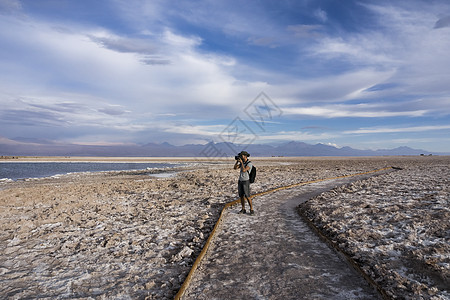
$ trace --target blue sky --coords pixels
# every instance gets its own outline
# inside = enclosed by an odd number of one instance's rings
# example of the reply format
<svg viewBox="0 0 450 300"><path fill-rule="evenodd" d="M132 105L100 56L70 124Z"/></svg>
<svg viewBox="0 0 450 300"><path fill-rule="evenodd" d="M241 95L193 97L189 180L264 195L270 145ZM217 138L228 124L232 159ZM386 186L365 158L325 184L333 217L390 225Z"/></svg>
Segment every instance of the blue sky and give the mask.
<svg viewBox="0 0 450 300"><path fill-rule="evenodd" d="M406 146L440 152L450 152L450 1L435 1L339 1L335 0L235 1L51 0L0 0L0 143L48 142L96 145L160 143L167 142L177 145L227 141L261 143L281 143L294 140L313 144L319 143L363 149L379 149Z"/></svg>

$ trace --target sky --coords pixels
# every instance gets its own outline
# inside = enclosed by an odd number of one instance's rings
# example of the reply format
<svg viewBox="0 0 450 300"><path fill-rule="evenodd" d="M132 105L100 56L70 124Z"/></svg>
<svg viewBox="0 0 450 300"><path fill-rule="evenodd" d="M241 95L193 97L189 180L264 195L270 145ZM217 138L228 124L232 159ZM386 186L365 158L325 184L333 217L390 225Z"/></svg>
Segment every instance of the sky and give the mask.
<svg viewBox="0 0 450 300"><path fill-rule="evenodd" d="M388 149L403 146L439 152L450 152L450 0L375 1L363 0L207 0L203 1L85 0L0 0L0 143L66 143L88 145L128 145L167 142L176 145L222 142L270 144L275 145L291 141L366 149Z"/></svg>

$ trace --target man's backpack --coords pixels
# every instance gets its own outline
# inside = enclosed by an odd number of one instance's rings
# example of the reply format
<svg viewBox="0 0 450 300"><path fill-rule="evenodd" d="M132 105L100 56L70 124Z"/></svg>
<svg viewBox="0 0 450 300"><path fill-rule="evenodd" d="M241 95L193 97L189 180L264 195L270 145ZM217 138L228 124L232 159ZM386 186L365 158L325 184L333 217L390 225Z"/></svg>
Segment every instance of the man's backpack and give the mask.
<svg viewBox="0 0 450 300"><path fill-rule="evenodd" d="M255 182L256 174L256 168L253 164L251 170L249 173L249 181L250 183L254 183ZM246 165L251 161L247 161L245 165Z"/></svg>

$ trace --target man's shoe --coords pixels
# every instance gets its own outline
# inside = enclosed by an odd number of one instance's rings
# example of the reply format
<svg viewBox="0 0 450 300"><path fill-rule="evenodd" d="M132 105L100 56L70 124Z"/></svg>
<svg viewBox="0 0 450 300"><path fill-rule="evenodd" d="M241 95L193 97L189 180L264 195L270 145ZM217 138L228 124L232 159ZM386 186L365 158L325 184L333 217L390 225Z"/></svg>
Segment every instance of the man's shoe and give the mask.
<svg viewBox="0 0 450 300"><path fill-rule="evenodd" d="M251 209L250 214L250 215L254 215L255 214L253 209L252 211Z"/></svg>
<svg viewBox="0 0 450 300"><path fill-rule="evenodd" d="M245 209L241 209L243 210L239 211L239 214L246 214L246 210Z"/></svg>

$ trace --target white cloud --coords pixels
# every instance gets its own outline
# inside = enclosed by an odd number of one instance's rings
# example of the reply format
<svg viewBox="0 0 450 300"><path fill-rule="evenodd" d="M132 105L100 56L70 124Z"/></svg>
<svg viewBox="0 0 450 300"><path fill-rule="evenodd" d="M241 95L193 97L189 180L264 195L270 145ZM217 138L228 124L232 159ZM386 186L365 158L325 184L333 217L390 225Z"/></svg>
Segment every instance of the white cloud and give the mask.
<svg viewBox="0 0 450 300"><path fill-rule="evenodd" d="M257 134L250 132L240 132L238 136L232 137L239 141L252 141L252 143L282 141L322 141L339 136L335 133L318 133L314 134L306 131L281 131L272 133L257 131ZM188 125L184 124L182 125L173 123L159 125L164 129L165 132L171 133L184 134L198 139L202 138L204 140L212 140L216 142L222 142L227 141L226 130L227 126L221 125Z"/></svg>
<svg viewBox="0 0 450 300"><path fill-rule="evenodd" d="M169 30L166 30L164 34L164 40L171 46L175 48L179 51L182 50L192 50L197 46L198 46L202 43L201 38L194 36L190 37L186 37L179 35L174 34L174 33Z"/></svg>
<svg viewBox="0 0 450 300"><path fill-rule="evenodd" d="M195 135L205 137L216 137L225 129L226 125L189 125L183 124L182 126L175 124L162 124L165 132L171 133L175 133L191 135Z"/></svg>
<svg viewBox="0 0 450 300"><path fill-rule="evenodd" d="M395 111L383 110L378 107L377 109L372 105L364 104L348 105L341 104L337 105L319 106L305 107L283 108L283 112L288 115L302 115L326 118L341 118L346 117L369 118L396 117L417 117L425 115L428 111L424 110L404 111Z"/></svg>
<svg viewBox="0 0 450 300"><path fill-rule="evenodd" d="M328 142L327 144L326 142L326 145L331 146L336 148L340 148L339 145L335 144L337 143L332 143Z"/></svg>
<svg viewBox="0 0 450 300"><path fill-rule="evenodd" d="M401 62L399 58L392 55L393 51L393 41L380 32L374 32L370 34L359 34L342 37L326 37L320 40L318 44L314 45L310 48L311 52L318 58L318 57L329 60L339 59L355 65L380 66L385 66L391 68L397 65Z"/></svg>
<svg viewBox="0 0 450 300"><path fill-rule="evenodd" d="M7 12L7 13L19 11L22 9L22 5L20 1L18 0L0 0L0 14L3 12Z"/></svg>
<svg viewBox="0 0 450 300"><path fill-rule="evenodd" d="M322 22L326 22L328 18L327 15L327 13L323 10L319 8L314 11L314 15L318 20Z"/></svg>
<svg viewBox="0 0 450 300"><path fill-rule="evenodd" d="M361 103L344 103L313 105L306 103L300 107L298 105L294 106L290 105L282 107L283 113L287 115L300 115L324 118L341 118L346 117L369 118L400 117L417 117L437 115L438 110L443 109L449 113L448 108L440 105L438 100L435 104L427 105L422 101L413 100L411 101L383 102L377 101Z"/></svg>
<svg viewBox="0 0 450 300"><path fill-rule="evenodd" d="M112 105L120 104L135 112L150 111L154 113L175 113L184 112L186 107L196 105L229 105L236 108L243 100L251 99L258 91L258 87L252 88L235 85L236 78L229 74L229 68L234 67L236 63L232 57L210 53L202 53L196 49L201 43L201 39L195 36L189 37L178 35L167 29L160 35L151 39L122 37L99 28L70 28L68 24L58 24L58 29L52 24L26 20L4 20L0 35L5 42L31 52L32 56L22 58L19 53L14 59L11 73L1 73L3 85L9 92L18 95L32 95L39 88L51 82L58 82L52 93L61 88L73 95L81 84L91 95L95 95ZM8 64L8 61L0 61L0 64ZM64 26L69 30L60 30ZM69 101L78 101L75 97ZM16 31L21 34L11 34Z"/></svg>
<svg viewBox="0 0 450 300"><path fill-rule="evenodd" d="M323 26L319 25L299 24L295 25L291 25L287 26L286 30L293 33L295 37L302 38L314 38L323 36L323 33L320 31L323 31Z"/></svg>
<svg viewBox="0 0 450 300"><path fill-rule="evenodd" d="M319 142L335 138L339 136L339 134L335 132L312 133L304 131L281 131L273 133L267 133L259 135L256 142L263 142L286 141L314 141Z"/></svg>
<svg viewBox="0 0 450 300"><path fill-rule="evenodd" d="M120 105L108 105L108 106L98 109L98 111L104 113L108 115L115 116L122 115L126 113L130 113L131 112L126 110Z"/></svg>
<svg viewBox="0 0 450 300"><path fill-rule="evenodd" d="M448 130L450 129L450 125L429 125L427 126L421 126L401 127L393 128L385 127L363 128L355 130L345 131L342 133L347 134L370 134L387 133L391 133L414 132L420 132L433 131Z"/></svg>
<svg viewBox="0 0 450 300"><path fill-rule="evenodd" d="M66 138L95 142L100 136L102 141L125 139L146 139L150 136L164 140L187 137L195 141L220 135L223 125L204 125L230 121L262 91L266 92L283 111L283 117L308 116L312 119L355 117L376 119L381 117L400 118L448 117L450 113L450 81L449 30L445 13L448 4L438 1L431 5L401 5L361 4L373 13L377 23L362 24L358 31L347 32L342 28L338 35L327 24L335 15L320 8L310 11L308 20L315 18L320 25L306 24L300 16L296 25L272 19L272 11L264 11L264 6L249 3L237 7L225 1L197 2L169 3L165 1L136 1L114 0L112 10L125 26L119 31L114 27L91 26L89 22L45 20L45 13L37 17L9 14L0 14L0 84L3 124L8 120L49 125L58 137L62 136L61 129L72 131ZM332 141L333 136L325 133L317 135L296 131L261 134L260 140L285 140ZM0 0L0 8L9 7L9 12L21 10L20 1ZM362 128L345 134L371 134L383 128ZM243 46L218 47L218 36ZM180 21L202 29L196 34L186 33L190 27L180 27ZM247 53L256 49L262 53L253 53L256 59ZM297 59L291 54L298 50ZM11 132L20 133L16 126Z"/></svg>
<svg viewBox="0 0 450 300"><path fill-rule="evenodd" d="M384 82L391 77L394 71L381 71L376 69L368 68L353 71L341 74L325 76L310 79L298 80L287 79L284 83L274 85L267 89L270 95L275 95L278 105L291 106L301 103L305 104L324 102L345 102L355 100L370 99L376 97L375 93L368 93L366 90L371 87Z"/></svg>
<svg viewBox="0 0 450 300"><path fill-rule="evenodd" d="M429 94L450 93L450 74L447 67L450 63L450 57L447 52L450 47L449 28L434 29L433 26L436 21L436 11L450 9L448 5L443 7L427 6L422 7L415 2L414 6L387 5L367 4L363 5L377 16L378 23L374 30L367 29L345 35L324 37L318 44L312 44L310 50L312 55L331 61L342 61L354 66L371 66L380 70L395 70L388 82L396 82L399 87L394 91L406 94Z"/></svg>

